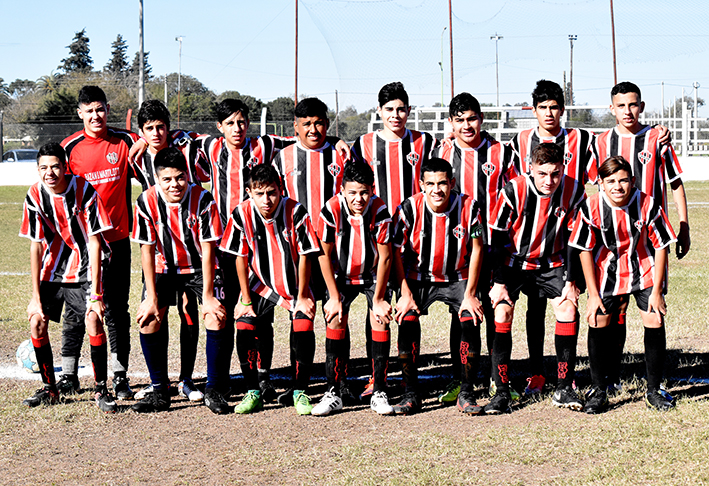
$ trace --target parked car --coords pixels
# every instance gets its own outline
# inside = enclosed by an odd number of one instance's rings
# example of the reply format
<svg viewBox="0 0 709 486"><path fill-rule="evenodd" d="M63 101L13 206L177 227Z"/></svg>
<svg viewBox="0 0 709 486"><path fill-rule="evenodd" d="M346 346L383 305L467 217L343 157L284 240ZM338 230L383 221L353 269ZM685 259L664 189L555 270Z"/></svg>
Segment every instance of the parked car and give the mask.
<svg viewBox="0 0 709 486"><path fill-rule="evenodd" d="M32 149L16 149L14 150L10 150L4 153L2 158L2 162L36 162L37 158L38 150Z"/></svg>

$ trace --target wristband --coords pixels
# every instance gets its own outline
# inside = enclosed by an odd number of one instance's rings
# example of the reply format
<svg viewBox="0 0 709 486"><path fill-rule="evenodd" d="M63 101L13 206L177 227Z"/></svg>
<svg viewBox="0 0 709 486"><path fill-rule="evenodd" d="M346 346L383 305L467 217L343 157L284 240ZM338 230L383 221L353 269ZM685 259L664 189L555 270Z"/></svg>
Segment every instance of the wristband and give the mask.
<svg viewBox="0 0 709 486"><path fill-rule="evenodd" d="M92 294L89 299L90 302L98 302L103 300L103 294Z"/></svg>
<svg viewBox="0 0 709 486"><path fill-rule="evenodd" d="M239 299L240 303L244 306L251 306L252 304L252 302L246 303L245 303L241 297Z"/></svg>

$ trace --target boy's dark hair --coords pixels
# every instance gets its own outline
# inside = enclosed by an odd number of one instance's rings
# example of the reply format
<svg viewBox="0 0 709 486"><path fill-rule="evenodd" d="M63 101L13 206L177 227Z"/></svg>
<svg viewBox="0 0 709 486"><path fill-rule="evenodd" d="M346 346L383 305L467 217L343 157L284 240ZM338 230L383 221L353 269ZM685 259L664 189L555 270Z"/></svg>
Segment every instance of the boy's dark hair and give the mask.
<svg viewBox="0 0 709 486"><path fill-rule="evenodd" d="M100 87L91 85L87 85L82 87L79 92L78 97L78 105L86 105L90 104L94 102L101 102L107 105L107 99L104 91Z"/></svg>
<svg viewBox="0 0 709 486"><path fill-rule="evenodd" d="M598 177L602 180L622 170L626 171L628 175L632 177L632 169L630 165L623 156L614 156L605 160L600 166L598 170Z"/></svg>
<svg viewBox="0 0 709 486"><path fill-rule="evenodd" d="M421 181L425 180L424 179L424 173L429 172L445 172L449 180L453 180L453 170L451 165L447 160L440 158L434 157L429 159L422 165L420 177Z"/></svg>
<svg viewBox="0 0 709 486"><path fill-rule="evenodd" d="M409 106L409 98L404 86L401 82L393 82L383 86L378 93L378 99L379 107L383 106L387 103L394 100L402 100L407 107Z"/></svg>
<svg viewBox="0 0 709 486"><path fill-rule="evenodd" d="M564 160L564 150L558 145L554 143L543 143L536 146L532 151L532 164L538 165L551 164L563 164Z"/></svg>
<svg viewBox="0 0 709 486"><path fill-rule="evenodd" d="M474 96L467 92L462 92L453 98L450 103L449 110L449 116L452 118L466 111L472 111L477 114L481 114L481 108L478 100Z"/></svg>
<svg viewBox="0 0 709 486"><path fill-rule="evenodd" d="M281 185L281 180L277 170L271 164L260 164L253 168L247 176L247 185L250 189L267 186L275 183L280 189Z"/></svg>
<svg viewBox="0 0 709 486"><path fill-rule="evenodd" d="M49 142L40 147L37 156L37 162L39 162L40 157L45 156L52 156L57 158L64 166L66 163L66 153L63 147L59 143L55 142Z"/></svg>
<svg viewBox="0 0 709 486"><path fill-rule="evenodd" d="M310 98L306 98L302 100L296 105L294 113L296 118L315 117L319 117L324 120L328 120L328 108L326 104L317 98L312 97Z"/></svg>
<svg viewBox="0 0 709 486"><path fill-rule="evenodd" d="M345 165L343 175L343 186L348 182L354 182L369 186L374 186L374 173L370 166L365 162L355 159Z"/></svg>
<svg viewBox="0 0 709 486"><path fill-rule="evenodd" d="M562 107L564 107L564 92L560 85L555 82L543 79L538 81L535 88L532 93L533 107L536 108L539 103L550 100L555 101Z"/></svg>
<svg viewBox="0 0 709 486"><path fill-rule="evenodd" d="M150 121L161 121L165 123L167 130L170 130L170 115L169 111L162 101L158 100L148 100L142 104L138 112L138 125L141 130L145 124Z"/></svg>
<svg viewBox="0 0 709 486"><path fill-rule="evenodd" d="M157 173L166 168L172 168L187 173L187 163L184 155L177 147L168 147L159 151L156 155L154 161L155 172Z"/></svg>
<svg viewBox="0 0 709 486"><path fill-rule="evenodd" d="M235 113L241 112L245 119L249 122L249 108L243 101L235 99L227 98L216 105L215 110L218 122L220 123Z"/></svg>
<svg viewBox="0 0 709 486"><path fill-rule="evenodd" d="M617 84L612 88L611 93L611 101L615 95L619 94L636 93L638 96L638 101L642 100L641 99L641 92L639 87L631 82L625 81Z"/></svg>

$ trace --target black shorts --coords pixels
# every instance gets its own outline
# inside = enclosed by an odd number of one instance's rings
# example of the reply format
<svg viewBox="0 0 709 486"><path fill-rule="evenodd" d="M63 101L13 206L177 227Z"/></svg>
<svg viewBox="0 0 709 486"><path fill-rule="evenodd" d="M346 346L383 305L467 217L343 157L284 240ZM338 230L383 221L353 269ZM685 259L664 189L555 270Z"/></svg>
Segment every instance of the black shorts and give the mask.
<svg viewBox="0 0 709 486"><path fill-rule="evenodd" d="M314 301L324 301L328 298L327 287L319 264L317 259L311 263L311 272L309 284L310 289L313 295Z"/></svg>
<svg viewBox="0 0 709 486"><path fill-rule="evenodd" d="M196 298L199 304L202 304L203 284L203 279L202 272L200 271L190 274L178 274L172 273L156 274L156 293L158 297L158 308L163 309L170 306L175 306L179 302L178 297L185 293L189 299ZM144 285L143 290L142 299L145 300L146 296L146 289Z"/></svg>
<svg viewBox="0 0 709 486"><path fill-rule="evenodd" d="M435 302L441 302L448 305L451 313L458 313L461 305L464 299L465 292L467 285L467 280L463 280L454 282L427 282L407 279L408 285L413 295L414 300L420 312L420 315L426 315L429 307ZM401 297L400 289L397 293L397 298Z"/></svg>
<svg viewBox="0 0 709 486"><path fill-rule="evenodd" d="M65 319L80 323L84 323L87 306L91 293L91 282L79 283L65 283L40 281L40 299L42 306L42 311L49 320L60 323L61 319L62 308L66 305L65 314Z"/></svg>
<svg viewBox="0 0 709 486"><path fill-rule="evenodd" d="M239 279L236 269L236 256L232 254L216 249L216 255L217 269L215 270L214 293L216 298L227 308L233 309L237 303L240 291Z"/></svg>
<svg viewBox="0 0 709 486"><path fill-rule="evenodd" d="M351 305L360 294L364 294L367 300L369 310L372 310L373 306L373 299L376 288L376 283L363 284L355 285L342 283L338 282L338 289L340 289L340 294L342 303L343 315L348 315ZM388 286L385 292L384 300L391 302L392 293Z"/></svg>
<svg viewBox="0 0 709 486"><path fill-rule="evenodd" d="M609 315L614 313L620 309L625 304L629 302L630 295L632 295L635 299L637 307L644 312L648 312L649 306L649 299L652 293L652 287L648 287L648 288L628 294L617 295L603 298L602 303L606 310L605 314L598 308L597 315ZM652 313L655 312L653 308Z"/></svg>
<svg viewBox="0 0 709 486"><path fill-rule="evenodd" d="M518 300L520 292L522 292L529 297L536 298L545 298L552 299L561 296L565 285L565 271L564 267L558 267L549 269L529 270L523 270L512 267L505 266L500 269L502 282L506 287L509 295L514 303Z"/></svg>

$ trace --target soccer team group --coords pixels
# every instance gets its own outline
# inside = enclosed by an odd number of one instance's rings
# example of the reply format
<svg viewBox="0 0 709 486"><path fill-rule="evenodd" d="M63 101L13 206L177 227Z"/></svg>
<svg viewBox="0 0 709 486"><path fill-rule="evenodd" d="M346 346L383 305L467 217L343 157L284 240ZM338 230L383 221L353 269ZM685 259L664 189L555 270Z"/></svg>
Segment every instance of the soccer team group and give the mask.
<svg viewBox="0 0 709 486"><path fill-rule="evenodd" d="M168 372L168 308L176 305L180 320L180 370L178 393L218 414L257 412L269 400L293 406L299 415L329 415L353 397L345 376L350 350L348 316L351 303L362 293L367 299L367 354L373 369L363 394L378 415L410 414L420 410L422 400L418 374L422 317L435 301L449 306L451 317L452 380L438 398L467 414L505 414L518 394L510 385L511 325L520 291L529 298L526 320L530 356L525 394L540 393L545 385L543 354L546 307L554 309L557 374L553 405L595 414L607 409L609 394L619 390L629 296L634 296L644 327L648 408L664 411L674 407L674 399L662 386L666 349L664 318L669 244L675 242L678 259L690 248L687 206L680 168L666 128L642 125L639 118L644 106L638 86L624 81L611 90L611 108L618 126L598 136L584 129L563 129L564 95L559 84L541 79L531 95L538 127L523 131L503 145L482 130L483 114L476 98L463 92L450 101L452 136L443 141L406 127L411 105L402 83L385 84L377 96L383 129L360 136L352 147L328 134L327 106L315 97L301 100L295 108L295 137L247 137L249 109L241 100L227 99L216 105L218 137L170 128L170 113L160 100L145 101L138 112L140 135L107 126L109 105L102 89L86 85L78 95L78 114L85 128L59 143L44 144L38 155L39 182L30 187L24 203L20 236L31 239L32 298L27 309L33 343L44 386L23 403L31 407L59 402L61 395L79 391L78 361L86 329L89 335L97 407L106 412L117 411L116 399L136 399L131 408L140 413L168 410L171 400ZM128 307L131 239L140 245L144 296L135 316L151 385L134 394L127 379L131 319ZM288 389L278 395L269 376L274 348L274 306L289 311L292 378ZM327 390L317 404L307 394L316 346L314 320L318 300L324 316ZM582 398L575 388L575 370L580 317L578 298L583 291L589 293L585 313L592 387ZM398 354L404 390L398 403L389 404L387 379L393 323L398 326ZM491 358L489 402L479 406L474 386L479 372L482 322ZM207 378L203 392L192 382L201 318L206 329ZM230 370L234 345L248 391L236 406L230 405ZM48 331L49 320L62 322L62 375L56 380ZM666 216L668 182L678 212L679 230L676 234ZM137 178L144 190L132 209L130 179ZM111 354L112 390L108 389L108 340ZM596 183L600 191L587 198L586 183Z"/></svg>

